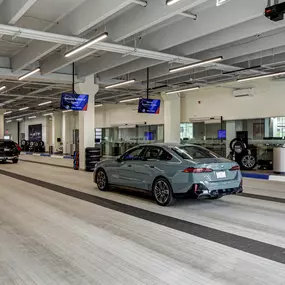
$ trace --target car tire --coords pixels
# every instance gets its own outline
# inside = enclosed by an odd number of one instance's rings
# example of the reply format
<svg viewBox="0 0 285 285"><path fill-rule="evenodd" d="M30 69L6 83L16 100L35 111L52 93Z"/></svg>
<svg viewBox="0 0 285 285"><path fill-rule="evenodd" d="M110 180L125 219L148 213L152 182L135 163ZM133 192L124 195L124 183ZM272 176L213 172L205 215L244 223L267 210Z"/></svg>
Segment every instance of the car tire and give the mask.
<svg viewBox="0 0 285 285"><path fill-rule="evenodd" d="M18 158L17 160L16 158L11 161L14 163L18 163Z"/></svg>
<svg viewBox="0 0 285 285"><path fill-rule="evenodd" d="M255 157L251 155L248 154L244 155L241 159L241 168L244 170L251 170L255 168L257 164L257 161Z"/></svg>
<svg viewBox="0 0 285 285"><path fill-rule="evenodd" d="M108 190L108 179L106 173L103 169L98 169L97 173L96 174L96 182L97 186L100 191L104 191Z"/></svg>
<svg viewBox="0 0 285 285"><path fill-rule="evenodd" d="M153 196L156 201L158 205L163 206L169 206L173 204L174 204L175 200L173 193L172 187L168 180L162 177L160 177L155 180L153 184L152 191Z"/></svg>

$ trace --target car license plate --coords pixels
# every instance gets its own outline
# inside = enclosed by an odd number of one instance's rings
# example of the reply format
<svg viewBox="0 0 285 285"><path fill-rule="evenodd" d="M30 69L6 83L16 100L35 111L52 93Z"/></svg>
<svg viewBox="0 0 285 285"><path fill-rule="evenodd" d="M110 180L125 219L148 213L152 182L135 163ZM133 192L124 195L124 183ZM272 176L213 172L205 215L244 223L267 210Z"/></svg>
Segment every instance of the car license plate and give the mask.
<svg viewBox="0 0 285 285"><path fill-rule="evenodd" d="M8 148L4 148L4 151L10 151L10 149Z"/></svg>
<svg viewBox="0 0 285 285"><path fill-rule="evenodd" d="M216 172L216 175L218 179L225 178L226 178L226 172L222 171L224 172Z"/></svg>

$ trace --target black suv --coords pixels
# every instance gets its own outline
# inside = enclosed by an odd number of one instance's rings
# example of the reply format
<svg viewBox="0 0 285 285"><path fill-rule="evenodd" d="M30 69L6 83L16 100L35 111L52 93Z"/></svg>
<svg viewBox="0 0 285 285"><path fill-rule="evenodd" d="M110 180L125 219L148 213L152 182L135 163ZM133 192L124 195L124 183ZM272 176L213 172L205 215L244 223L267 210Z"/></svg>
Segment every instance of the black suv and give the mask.
<svg viewBox="0 0 285 285"><path fill-rule="evenodd" d="M14 142L10 140L6 140L0 139L0 161L5 162L10 159L13 163L17 163L20 152L20 147Z"/></svg>

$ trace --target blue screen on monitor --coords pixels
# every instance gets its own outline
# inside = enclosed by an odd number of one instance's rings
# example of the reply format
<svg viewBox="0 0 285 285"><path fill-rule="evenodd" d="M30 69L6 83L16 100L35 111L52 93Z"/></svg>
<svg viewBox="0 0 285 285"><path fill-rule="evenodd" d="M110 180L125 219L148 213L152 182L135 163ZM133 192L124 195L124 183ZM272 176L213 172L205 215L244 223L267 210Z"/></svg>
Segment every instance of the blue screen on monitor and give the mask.
<svg viewBox="0 0 285 285"><path fill-rule="evenodd" d="M89 95L83 94L82 94L63 93L62 92L60 107L61 110L66 110L83 111L87 111L88 105Z"/></svg>
<svg viewBox="0 0 285 285"><path fill-rule="evenodd" d="M142 98L139 102L138 111L139 113L154 114L159 114L160 110L160 101L162 100L156 99L147 99Z"/></svg>
<svg viewBox="0 0 285 285"><path fill-rule="evenodd" d="M152 132L145 132L145 140L150 141L154 140L154 133Z"/></svg>
<svg viewBox="0 0 285 285"><path fill-rule="evenodd" d="M218 139L226 139L226 130L218 130Z"/></svg>

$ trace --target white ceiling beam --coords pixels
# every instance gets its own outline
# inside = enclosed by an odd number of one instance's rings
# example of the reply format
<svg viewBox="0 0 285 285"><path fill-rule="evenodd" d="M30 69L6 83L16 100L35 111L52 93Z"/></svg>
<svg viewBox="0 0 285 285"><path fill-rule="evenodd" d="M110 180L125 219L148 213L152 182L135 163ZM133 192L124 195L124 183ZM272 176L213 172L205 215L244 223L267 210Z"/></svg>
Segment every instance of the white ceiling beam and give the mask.
<svg viewBox="0 0 285 285"><path fill-rule="evenodd" d="M135 72L139 70L154 66L159 64L163 62L152 59L137 59L139 60L134 60L128 64L126 64L119 66L113 68L99 73L96 75L99 77L100 81L104 81L113 78Z"/></svg>
<svg viewBox="0 0 285 285"><path fill-rule="evenodd" d="M30 81L49 82L54 83L71 84L72 82L72 76L70 75L55 73L43 76L39 74L35 74L27 78L25 81L29 82ZM13 72L11 69L7 68L0 68L0 77L1 79L5 79L18 80L18 78L28 72L26 71L28 70L17 71L19 72ZM78 83L79 81L76 75L75 79Z"/></svg>
<svg viewBox="0 0 285 285"><path fill-rule="evenodd" d="M139 47L159 51L166 51L175 50L175 46L190 41L199 40L199 37L205 36L222 30L228 28L230 24L232 26L241 24L247 20L264 17L262 14L266 5L259 0L241 0L237 1L233 1L223 6L204 10L199 13L197 20L189 22L189 19L184 19L180 21L149 34L143 36L143 40ZM86 63L82 64L78 67L78 72L79 76L83 75L86 76L93 73L95 69L98 73L97 65L99 64L102 68L102 70L106 70L105 65L100 63L101 59L95 59ZM201 46L204 50L212 42L208 41ZM228 11L242 11L242 13L231 13ZM107 67L110 65L109 61L105 61ZM187 55L182 53L174 53L181 55ZM246 7L246 9L241 9L241 7ZM220 41L220 38L215 40ZM185 27L190 27L186 29Z"/></svg>
<svg viewBox="0 0 285 285"><path fill-rule="evenodd" d="M138 5L128 11L120 17L113 20L106 24L106 29L109 35L108 38L114 42L119 42L127 39L132 36L144 31L146 34L147 29L185 11L210 0L183 0L176 4L170 7L166 5L164 1L148 1L146 7ZM52 58L52 63L49 58L45 59L45 63L42 63L45 67L43 71L44 73L48 73L58 69L67 64L72 62L75 58L63 59L63 55L58 54L56 58ZM85 76L80 67L79 68L81 76ZM88 55L88 51L84 56L83 52L83 57ZM139 1L131 1L135 3ZM90 74L94 73L92 70Z"/></svg>
<svg viewBox="0 0 285 285"><path fill-rule="evenodd" d="M61 20L58 24L54 26L48 31L52 33L56 33L64 35L73 35L77 36L84 32L90 28L96 25L120 10L130 4L131 0L87 0L76 9ZM54 42L53 44L49 43L44 44L37 41L34 41L24 50L12 58L12 66L13 70L20 70L26 67L35 61L39 60L41 54L44 56L59 47L62 44ZM35 52L38 56L34 56Z"/></svg>
<svg viewBox="0 0 285 285"><path fill-rule="evenodd" d="M38 0L3 0L5 1L1 4L0 11L0 22L4 24L9 24L14 25Z"/></svg>

